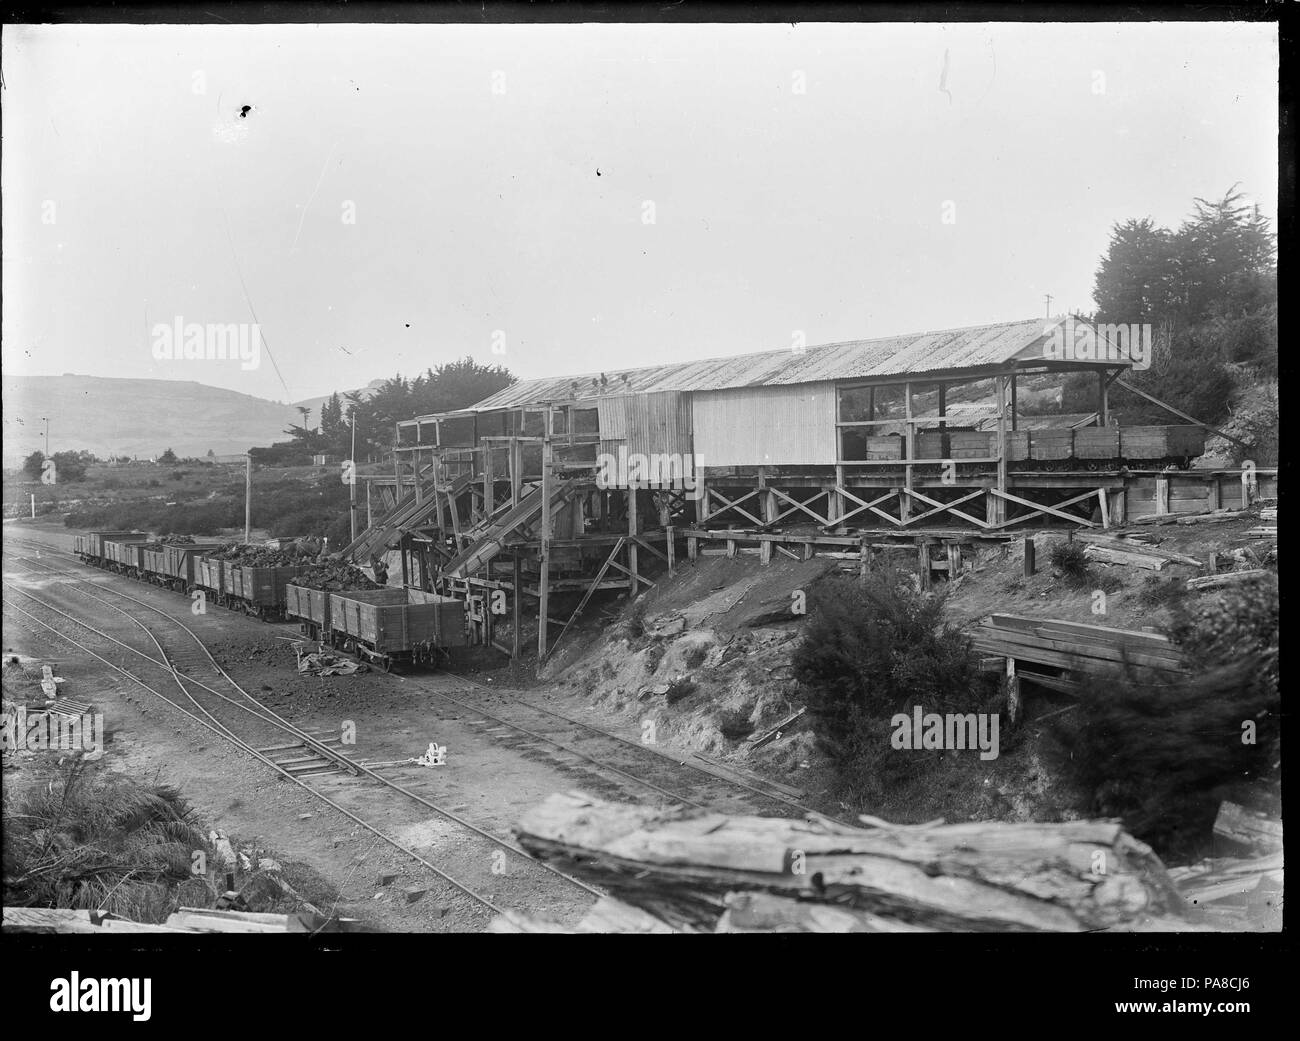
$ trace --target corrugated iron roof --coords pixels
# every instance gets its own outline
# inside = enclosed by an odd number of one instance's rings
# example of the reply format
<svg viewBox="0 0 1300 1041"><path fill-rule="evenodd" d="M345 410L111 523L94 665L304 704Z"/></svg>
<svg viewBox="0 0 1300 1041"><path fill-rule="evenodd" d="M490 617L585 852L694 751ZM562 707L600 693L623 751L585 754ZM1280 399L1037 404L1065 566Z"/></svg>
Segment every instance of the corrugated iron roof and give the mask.
<svg viewBox="0 0 1300 1041"><path fill-rule="evenodd" d="M1035 319L808 347L801 352L786 349L592 374L519 381L471 407L474 411L656 391L708 391L745 387L786 385L828 381L967 370L1002 365L1017 357L1027 360L1042 357L1039 348L1048 330L1065 319Z"/></svg>

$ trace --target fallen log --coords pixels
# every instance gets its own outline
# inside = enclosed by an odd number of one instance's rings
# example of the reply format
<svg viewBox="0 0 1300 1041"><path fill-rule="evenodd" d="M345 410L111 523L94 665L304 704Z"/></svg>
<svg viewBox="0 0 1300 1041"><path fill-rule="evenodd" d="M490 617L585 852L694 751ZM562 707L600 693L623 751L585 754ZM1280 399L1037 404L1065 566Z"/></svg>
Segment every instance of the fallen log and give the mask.
<svg viewBox="0 0 1300 1041"><path fill-rule="evenodd" d="M1156 923L1167 929L1193 928L1186 907L1153 851L1112 821L1076 821L1050 824L972 823L919 828L896 826L859 828L820 818L803 821L613 804L577 792L555 795L525 816L514 831L520 844L531 854L602 886L615 898L680 931L746 930L751 931L910 931L917 929L961 931L1085 931L1138 928Z"/></svg>
<svg viewBox="0 0 1300 1041"><path fill-rule="evenodd" d="M1088 545L1085 550L1085 555L1088 559L1103 563L1130 566L1146 570L1161 571L1169 561L1165 557L1147 553L1141 553L1130 550L1120 550L1098 545Z"/></svg>
<svg viewBox="0 0 1300 1041"><path fill-rule="evenodd" d="M1189 580L1186 584L1187 590L1194 591L1224 587L1261 578L1272 573L1265 569L1249 569L1240 571L1211 575Z"/></svg>

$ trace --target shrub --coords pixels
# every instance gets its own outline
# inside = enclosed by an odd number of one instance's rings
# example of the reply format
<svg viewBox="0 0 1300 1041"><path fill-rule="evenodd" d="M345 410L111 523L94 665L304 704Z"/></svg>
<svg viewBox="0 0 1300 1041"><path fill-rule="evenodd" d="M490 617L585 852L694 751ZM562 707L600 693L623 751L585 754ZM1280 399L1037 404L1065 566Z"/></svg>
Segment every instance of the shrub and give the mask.
<svg viewBox="0 0 1300 1041"><path fill-rule="evenodd" d="M979 672L967 637L943 621L942 598L916 593L909 576L888 569L870 572L867 583L840 577L829 578L811 588L808 626L792 657L793 675L803 686L806 702L816 722L818 739L836 761L844 784L850 789L872 791L911 772L924 757L888 755L891 715L921 705L927 712L980 711L997 696L997 679Z"/></svg>
<svg viewBox="0 0 1300 1041"><path fill-rule="evenodd" d="M1138 603L1146 607L1172 606L1186 596L1186 580L1181 578L1165 577L1157 575L1149 575L1144 578L1142 585L1137 592Z"/></svg>
<svg viewBox="0 0 1300 1041"><path fill-rule="evenodd" d="M1052 565L1070 585L1077 587L1095 584L1091 564L1085 553L1085 548L1082 544L1069 540L1054 543L1050 551L1049 558Z"/></svg>
<svg viewBox="0 0 1300 1041"><path fill-rule="evenodd" d="M209 847L188 803L176 789L166 785L141 785L120 776L95 775L80 762L63 767L57 780L35 789L12 813L6 802L4 858L5 903L26 906L102 909L140 921L159 922L175 909L177 888L191 878L192 853Z"/></svg>
<svg viewBox="0 0 1300 1041"><path fill-rule="evenodd" d="M1169 634L1187 653L1192 666L1189 676L1176 678L1128 664L1107 675L1090 677L1079 694L1077 728L1056 727L1058 767L1088 790L1088 813L1121 817L1127 829L1168 857L1195 858L1208 852L1217 805L1241 786L1276 779L1280 764L1278 587L1272 578L1195 600L1173 600L1174 621Z"/></svg>
<svg viewBox="0 0 1300 1041"><path fill-rule="evenodd" d="M721 712L716 717L718 728L723 736L731 740L743 740L754 732L755 726L750 717L752 713L752 706L743 706L738 708Z"/></svg>

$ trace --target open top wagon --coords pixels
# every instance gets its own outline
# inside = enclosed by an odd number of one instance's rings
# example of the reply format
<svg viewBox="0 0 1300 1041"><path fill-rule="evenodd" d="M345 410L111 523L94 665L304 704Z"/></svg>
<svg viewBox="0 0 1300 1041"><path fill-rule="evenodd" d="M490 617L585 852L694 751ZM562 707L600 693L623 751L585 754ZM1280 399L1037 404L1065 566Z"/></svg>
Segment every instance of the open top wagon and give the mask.
<svg viewBox="0 0 1300 1041"><path fill-rule="evenodd" d="M444 656L446 647L465 645L468 641L465 626L465 603L460 600L408 588L328 593L328 633L331 646L378 665L386 672L398 664L433 665Z"/></svg>

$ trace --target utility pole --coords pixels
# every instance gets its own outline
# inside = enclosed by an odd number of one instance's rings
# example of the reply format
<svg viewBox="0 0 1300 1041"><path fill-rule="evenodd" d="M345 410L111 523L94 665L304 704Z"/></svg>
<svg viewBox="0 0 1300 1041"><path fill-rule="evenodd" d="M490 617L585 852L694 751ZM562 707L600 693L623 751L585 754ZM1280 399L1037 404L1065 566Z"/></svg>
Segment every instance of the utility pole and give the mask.
<svg viewBox="0 0 1300 1041"><path fill-rule="evenodd" d="M1051 294L1045 294L1046 310L1046 317L1051 318L1051 302L1053 298Z"/></svg>
<svg viewBox="0 0 1300 1041"><path fill-rule="evenodd" d="M252 458L251 452L246 454L246 475L245 536L244 541L246 545L250 542L251 528L251 502L252 480Z"/></svg>
<svg viewBox="0 0 1300 1041"><path fill-rule="evenodd" d="M45 441L45 458L49 459L49 419L46 417L42 417L45 427L44 439Z"/></svg>
<svg viewBox="0 0 1300 1041"><path fill-rule="evenodd" d="M351 455L349 461L350 495L350 535L353 542L357 537L358 501L357 497L356 426L356 411L355 406L352 410Z"/></svg>

